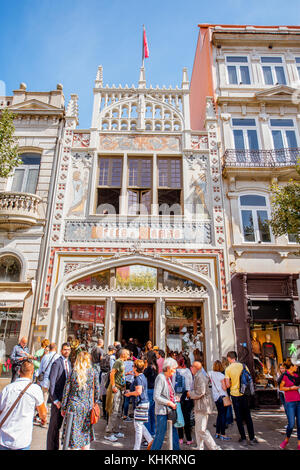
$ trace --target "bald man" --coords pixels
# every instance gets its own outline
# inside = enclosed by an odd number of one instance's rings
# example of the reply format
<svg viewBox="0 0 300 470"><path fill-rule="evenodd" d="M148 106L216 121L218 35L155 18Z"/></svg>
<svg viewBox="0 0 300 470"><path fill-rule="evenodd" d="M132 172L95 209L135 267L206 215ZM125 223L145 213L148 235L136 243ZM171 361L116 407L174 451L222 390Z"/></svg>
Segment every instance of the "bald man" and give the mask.
<svg viewBox="0 0 300 470"><path fill-rule="evenodd" d="M222 450L216 444L207 428L209 414L212 414L212 402L211 393L208 387L209 379L203 375L201 362L195 361L191 368L192 373L194 376L194 390L187 392L187 397L188 397L194 400L195 428L195 433L198 450L204 450L204 442L209 450Z"/></svg>
<svg viewBox="0 0 300 470"><path fill-rule="evenodd" d="M23 361L27 359L33 359L33 355L30 355L29 350L27 346L27 339L26 337L22 337L17 345L15 346L14 347L11 355L10 358L12 362L12 376L11 383L15 381L19 376L19 373L20 367Z"/></svg>

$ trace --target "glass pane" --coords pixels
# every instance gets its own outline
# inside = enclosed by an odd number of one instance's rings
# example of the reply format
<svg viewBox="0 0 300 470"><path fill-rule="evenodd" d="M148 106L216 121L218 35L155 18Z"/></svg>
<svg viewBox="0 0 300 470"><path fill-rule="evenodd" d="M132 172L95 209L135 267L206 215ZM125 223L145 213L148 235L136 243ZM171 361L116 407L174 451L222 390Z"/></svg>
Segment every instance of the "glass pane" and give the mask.
<svg viewBox="0 0 300 470"><path fill-rule="evenodd" d="M151 267L139 265L132 265L130 266L125 266L116 268L116 288L120 287L125 288L131 287L135 288L156 289L157 287L157 269Z"/></svg>
<svg viewBox="0 0 300 470"><path fill-rule="evenodd" d="M240 66L241 78L242 85L243 84L250 84L250 77L249 70L248 66Z"/></svg>
<svg viewBox="0 0 300 470"><path fill-rule="evenodd" d="M244 140L243 131L241 130L234 130L233 133L234 133L234 137L235 149L240 150L245 149Z"/></svg>
<svg viewBox="0 0 300 470"><path fill-rule="evenodd" d="M36 191L38 179L39 171L38 169L30 169L28 172L28 177L26 185L25 190L26 193L30 193L34 194Z"/></svg>
<svg viewBox="0 0 300 470"><path fill-rule="evenodd" d="M287 130L286 133L287 144L289 148L297 148L297 143L295 131L289 130Z"/></svg>
<svg viewBox="0 0 300 470"><path fill-rule="evenodd" d="M146 160L142 160L141 165L140 186L143 187L151 187L152 185L152 174L151 167L152 161L149 159L144 159Z"/></svg>
<svg viewBox="0 0 300 470"><path fill-rule="evenodd" d="M288 234L288 239L289 243L297 243L297 238L296 234Z"/></svg>
<svg viewBox="0 0 300 470"><path fill-rule="evenodd" d="M191 287L194 289L199 288L199 285L198 285L193 281L180 276L174 273L166 271L163 271L163 285L169 288L175 288L180 287L181 289L185 287L187 287L185 288Z"/></svg>
<svg viewBox="0 0 300 470"><path fill-rule="evenodd" d="M300 80L300 67L297 67L298 75Z"/></svg>
<svg viewBox="0 0 300 470"><path fill-rule="evenodd" d="M270 242L271 240L270 231L268 221L268 216L267 211L257 211L258 224L260 240L263 242Z"/></svg>
<svg viewBox="0 0 300 470"><path fill-rule="evenodd" d="M72 283L70 286L74 287L75 286L91 286L104 287L109 286L110 275L110 271L106 270L98 273L92 274L92 275L85 278L83 278Z"/></svg>
<svg viewBox="0 0 300 470"><path fill-rule="evenodd" d="M282 63L282 58L280 57L261 57L261 62L264 63Z"/></svg>
<svg viewBox="0 0 300 470"><path fill-rule="evenodd" d="M291 119L270 119L270 122L271 126L278 127L294 127L294 121Z"/></svg>
<svg viewBox="0 0 300 470"><path fill-rule="evenodd" d="M138 186L138 160L130 159L129 162L129 186Z"/></svg>
<svg viewBox="0 0 300 470"><path fill-rule="evenodd" d="M40 165L40 161L41 159L40 155L34 154L21 154L20 157L23 162L24 165Z"/></svg>
<svg viewBox="0 0 300 470"><path fill-rule="evenodd" d="M226 59L226 61L230 63L241 62L245 63L248 62L248 58L243 56L227 56Z"/></svg>
<svg viewBox="0 0 300 470"><path fill-rule="evenodd" d="M245 195L240 197L240 204L243 206L266 206L266 201L265 197L257 195Z"/></svg>
<svg viewBox="0 0 300 470"><path fill-rule="evenodd" d="M11 190L13 192L22 192L23 179L24 177L25 169L15 169L13 179Z"/></svg>
<svg viewBox="0 0 300 470"><path fill-rule="evenodd" d="M111 186L120 187L121 187L122 167L122 160L120 159L113 159L112 162L112 171L111 182Z"/></svg>
<svg viewBox="0 0 300 470"><path fill-rule="evenodd" d="M258 141L257 134L256 130L247 130L248 139L249 149L252 150L258 150L259 146L258 145Z"/></svg>
<svg viewBox="0 0 300 470"><path fill-rule="evenodd" d="M243 227L244 241L254 242L255 240L252 212L251 210L246 211L242 209L242 223Z"/></svg>
<svg viewBox="0 0 300 470"><path fill-rule="evenodd" d="M264 79L266 85L273 85L273 80L271 67L267 66L263 66L262 69L263 69Z"/></svg>
<svg viewBox="0 0 300 470"><path fill-rule="evenodd" d="M140 213L143 214L147 215L148 213L150 216L151 212L151 191L146 191L148 192L142 192L141 197L141 202Z"/></svg>
<svg viewBox="0 0 300 470"><path fill-rule="evenodd" d="M280 130L273 130L272 133L273 141L275 150L276 149L282 149L284 147L283 142L282 134Z"/></svg>
<svg viewBox="0 0 300 470"><path fill-rule="evenodd" d="M234 66L228 66L227 68L228 72L228 76L229 84L237 84L238 82L237 78L237 74L236 67Z"/></svg>
<svg viewBox="0 0 300 470"><path fill-rule="evenodd" d="M100 164L99 181L99 185L102 186L107 186L108 184L108 180L109 164L109 160L107 159L100 159Z"/></svg>
<svg viewBox="0 0 300 470"><path fill-rule="evenodd" d="M170 162L171 169L170 182L170 187L173 188L181 188L181 161L177 159L172 159Z"/></svg>
<svg viewBox="0 0 300 470"><path fill-rule="evenodd" d="M252 126L256 126L256 122L255 119L249 119L237 118L233 118L232 121L233 126L246 126L244 127Z"/></svg>
<svg viewBox="0 0 300 470"><path fill-rule="evenodd" d="M278 85L279 84L286 84L285 74L284 72L284 68L282 67L276 66L275 69L276 77Z"/></svg>
<svg viewBox="0 0 300 470"><path fill-rule="evenodd" d="M162 187L167 187L168 185L168 160L166 159L159 159L158 161L159 179L159 186Z"/></svg>

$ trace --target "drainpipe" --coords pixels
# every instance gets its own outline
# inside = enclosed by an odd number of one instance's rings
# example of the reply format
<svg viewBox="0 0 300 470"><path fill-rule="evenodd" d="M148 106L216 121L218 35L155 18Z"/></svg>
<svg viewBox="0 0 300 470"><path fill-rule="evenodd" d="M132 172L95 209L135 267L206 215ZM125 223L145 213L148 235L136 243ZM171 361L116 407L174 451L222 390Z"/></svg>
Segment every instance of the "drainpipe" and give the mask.
<svg viewBox="0 0 300 470"><path fill-rule="evenodd" d="M38 313L38 309L42 288L42 283L45 278L45 274L47 269L47 264L46 262L49 258L49 251L50 251L48 243L54 208L54 192L56 188L57 175L58 169L60 152L62 144L63 133L65 124L65 118L60 118L59 128L54 157L54 169L53 167L50 183L50 187L47 201L46 224L45 230L41 244L38 269L36 275L37 280L36 291L34 298L32 314L28 343L30 348L33 346L34 330Z"/></svg>

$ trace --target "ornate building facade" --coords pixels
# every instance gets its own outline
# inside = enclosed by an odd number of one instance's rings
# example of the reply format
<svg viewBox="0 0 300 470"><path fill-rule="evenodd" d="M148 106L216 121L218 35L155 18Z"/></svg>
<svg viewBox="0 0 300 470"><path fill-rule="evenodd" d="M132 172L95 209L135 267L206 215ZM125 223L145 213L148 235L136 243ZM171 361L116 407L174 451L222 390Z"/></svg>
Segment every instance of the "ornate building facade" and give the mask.
<svg viewBox="0 0 300 470"><path fill-rule="evenodd" d="M300 83L300 28L289 26L248 26L200 25L200 30L191 85L191 114L192 128L199 128L204 119L207 96L213 96L217 110L225 199L226 228L236 331L237 337L237 347L240 357L247 361L256 377L257 387L265 387L275 374L278 362L291 355L291 345L299 343L300 306L298 297L299 287L299 248L292 235L279 237L274 236L268 224L271 208L270 185L275 182L282 186L292 178L299 178L294 168L300 153L299 87ZM273 357L269 359L265 352L266 347L273 348ZM203 66L208 72L203 75Z"/></svg>
<svg viewBox="0 0 300 470"><path fill-rule="evenodd" d="M190 93L187 72L184 68L181 87L172 88L146 87L145 68L141 68L138 86L103 86L103 71L100 65L95 82L91 129L77 129L78 119L77 96L73 94L66 111L66 123L58 163L49 233L47 238L48 254L45 260L35 324L47 328L47 335L59 343L71 336L89 345L100 336L104 338L106 347L113 342L135 338L142 344L149 339L163 349L191 351L196 348L203 352L207 367L235 345L235 334L228 287L229 273L227 261L220 158L217 143L217 120L212 100L207 100L204 130L190 130Z"/></svg>

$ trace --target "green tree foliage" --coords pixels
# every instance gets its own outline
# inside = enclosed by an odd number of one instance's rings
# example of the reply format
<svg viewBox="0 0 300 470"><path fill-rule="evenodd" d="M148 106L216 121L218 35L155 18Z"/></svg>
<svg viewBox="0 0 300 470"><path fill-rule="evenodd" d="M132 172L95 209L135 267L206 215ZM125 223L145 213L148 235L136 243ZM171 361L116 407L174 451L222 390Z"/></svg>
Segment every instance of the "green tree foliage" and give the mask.
<svg viewBox="0 0 300 470"><path fill-rule="evenodd" d="M286 185L280 187L277 183L270 186L271 191L272 211L270 225L275 236L280 236L286 234L294 235L296 243L300 243L300 182L291 179ZM297 173L300 175L300 164L298 164L296 168Z"/></svg>
<svg viewBox="0 0 300 470"><path fill-rule="evenodd" d="M22 163L19 157L18 152L18 146L16 138L14 136L15 129L13 121L14 117L12 112L5 108L2 110L0 118L0 178L7 178L14 168Z"/></svg>

